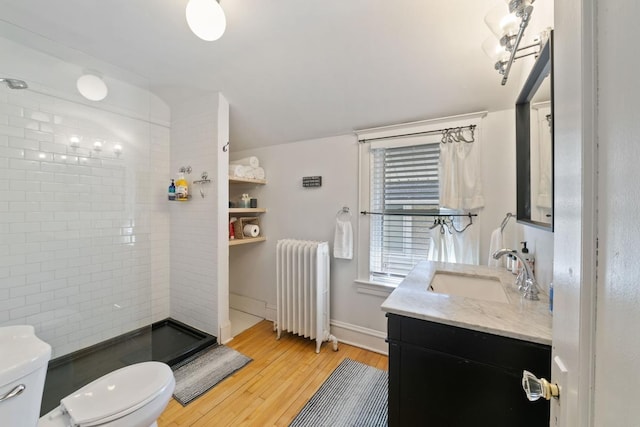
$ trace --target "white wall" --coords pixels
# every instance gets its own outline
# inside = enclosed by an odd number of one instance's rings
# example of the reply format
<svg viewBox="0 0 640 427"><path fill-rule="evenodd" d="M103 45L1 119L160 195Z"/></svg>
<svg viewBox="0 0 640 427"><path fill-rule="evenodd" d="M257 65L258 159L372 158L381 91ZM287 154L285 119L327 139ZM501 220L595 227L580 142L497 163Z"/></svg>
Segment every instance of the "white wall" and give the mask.
<svg viewBox="0 0 640 427"><path fill-rule="evenodd" d="M348 206L353 214L354 238L358 238L358 144L355 135L345 135L329 138L303 141L232 153L232 160L255 154L266 171L267 185L247 188L245 192L258 199L259 206L268 208L268 212L261 216L262 228L268 240L263 243L233 247L230 250L230 292L263 301L269 306L275 307L275 246L278 239L291 238L326 240L332 245L336 212L344 206ZM474 221L480 229L480 247L481 263L486 264L488 259L489 239L492 230L499 226L506 213L515 211L515 114L514 109L489 113L483 122L482 137L483 150L481 159L483 184L486 206ZM369 255L357 253L357 244L353 260L331 259L331 318L340 332L333 331L342 340L346 334L350 341L362 339L359 344L374 346L364 340L368 334L379 340L386 335L386 320L380 306L385 297L359 292L354 281L357 277L357 257ZM552 255L553 234L548 232L525 232L512 218L506 230L506 240L511 247L518 248L517 244L526 236L534 250L544 252L538 265L541 277L550 277L551 265L548 253ZM322 175L322 187L306 189L302 187L302 176Z"/></svg>
<svg viewBox="0 0 640 427"><path fill-rule="evenodd" d="M0 86L0 178L3 182L0 197L0 325L32 324L41 338L52 345L54 358L165 318L169 313L169 221L165 187L169 156L168 107L148 92L113 79L108 79L110 94L104 102L93 103L81 98L74 88L76 79L81 75L81 68L0 38L0 56L11 59L0 64L1 74L26 80L30 89L17 91ZM83 137L78 147L70 146L70 135ZM92 150L95 138L104 140L102 151ZM112 149L117 142L123 147L119 157Z"/></svg>
<svg viewBox="0 0 640 427"><path fill-rule="evenodd" d="M173 107L171 121L171 170L174 178L181 167L191 167L192 172L184 175L190 184L191 200L183 202L170 202L171 224L171 317L213 335L219 336L218 304L225 307L229 304L219 299L220 288L226 289L227 268L226 245L222 251L218 240L226 235L226 220L220 218L220 201L227 199L226 169L224 182L220 182L218 173L219 164L228 165L228 154L222 151L222 146L227 143L228 127L228 104L219 93L212 93ZM204 186L205 198L201 197L198 186L191 183L199 179L205 170L213 182ZM166 179L167 188L170 181Z"/></svg>

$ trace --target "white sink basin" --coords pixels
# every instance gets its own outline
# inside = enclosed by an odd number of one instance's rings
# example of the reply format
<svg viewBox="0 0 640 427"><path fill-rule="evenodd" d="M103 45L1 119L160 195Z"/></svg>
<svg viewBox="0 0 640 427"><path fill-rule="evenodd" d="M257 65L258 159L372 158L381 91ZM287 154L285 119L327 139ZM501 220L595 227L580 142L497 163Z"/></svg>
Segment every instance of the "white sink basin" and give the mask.
<svg viewBox="0 0 640 427"><path fill-rule="evenodd" d="M437 293L489 301L505 303L510 303L499 279L495 277L458 273L437 271L434 276L427 290Z"/></svg>

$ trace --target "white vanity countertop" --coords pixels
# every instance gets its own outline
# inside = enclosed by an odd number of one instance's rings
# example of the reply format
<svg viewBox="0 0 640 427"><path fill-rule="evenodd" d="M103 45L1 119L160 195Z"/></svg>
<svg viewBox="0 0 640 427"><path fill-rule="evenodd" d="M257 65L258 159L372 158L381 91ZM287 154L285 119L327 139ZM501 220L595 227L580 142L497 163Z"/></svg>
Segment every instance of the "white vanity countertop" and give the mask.
<svg viewBox="0 0 640 427"><path fill-rule="evenodd" d="M422 261L415 267L385 301L381 308L386 312L494 334L543 344L551 345L552 331L552 316L549 311L548 296L541 293L539 301L524 300L514 284L516 276L502 268L483 266ZM451 272L482 276L490 276L499 279L510 303L495 302L448 295L427 291L428 286L436 272Z"/></svg>

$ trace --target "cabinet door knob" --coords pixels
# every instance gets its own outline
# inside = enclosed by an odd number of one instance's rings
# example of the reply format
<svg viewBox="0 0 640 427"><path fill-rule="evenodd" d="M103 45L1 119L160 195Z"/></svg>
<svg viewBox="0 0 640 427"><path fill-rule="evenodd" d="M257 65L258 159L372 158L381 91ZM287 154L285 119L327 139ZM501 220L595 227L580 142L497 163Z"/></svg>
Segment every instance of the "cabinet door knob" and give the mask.
<svg viewBox="0 0 640 427"><path fill-rule="evenodd" d="M548 400L552 398L559 398L559 388L557 384L549 383L546 379L542 378L539 379L529 371L523 370L522 386L527 396L530 401L535 401L541 398Z"/></svg>

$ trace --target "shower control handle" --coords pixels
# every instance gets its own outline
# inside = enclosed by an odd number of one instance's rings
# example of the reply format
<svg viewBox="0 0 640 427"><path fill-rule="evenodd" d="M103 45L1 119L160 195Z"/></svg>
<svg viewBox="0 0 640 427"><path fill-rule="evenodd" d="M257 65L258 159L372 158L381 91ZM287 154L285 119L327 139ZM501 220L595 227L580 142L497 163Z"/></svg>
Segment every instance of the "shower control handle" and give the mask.
<svg viewBox="0 0 640 427"><path fill-rule="evenodd" d="M16 396L20 395L26 388L25 384L20 384L4 395L4 396L0 397L0 402L2 402Z"/></svg>

